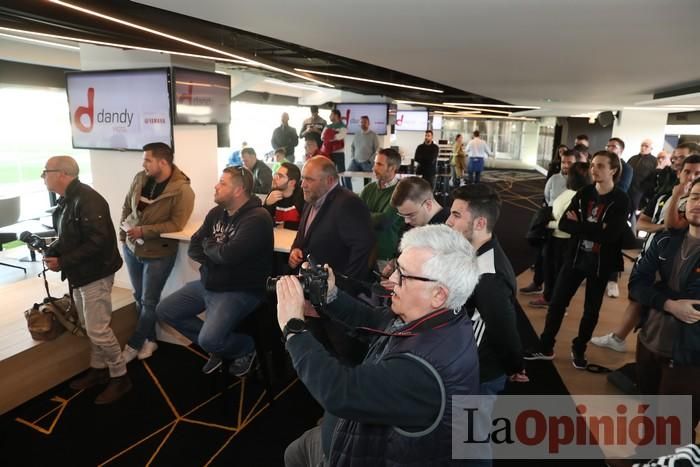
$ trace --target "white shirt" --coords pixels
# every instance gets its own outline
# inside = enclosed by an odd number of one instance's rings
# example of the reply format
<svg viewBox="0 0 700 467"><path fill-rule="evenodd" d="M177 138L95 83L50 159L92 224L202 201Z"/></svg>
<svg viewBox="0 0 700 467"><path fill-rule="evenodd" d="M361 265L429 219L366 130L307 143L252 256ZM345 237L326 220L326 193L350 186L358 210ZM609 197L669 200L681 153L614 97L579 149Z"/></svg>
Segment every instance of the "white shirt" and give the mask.
<svg viewBox="0 0 700 467"><path fill-rule="evenodd" d="M468 144L466 150L468 157L487 158L492 155L492 153L486 142L485 142L478 137L474 137Z"/></svg>

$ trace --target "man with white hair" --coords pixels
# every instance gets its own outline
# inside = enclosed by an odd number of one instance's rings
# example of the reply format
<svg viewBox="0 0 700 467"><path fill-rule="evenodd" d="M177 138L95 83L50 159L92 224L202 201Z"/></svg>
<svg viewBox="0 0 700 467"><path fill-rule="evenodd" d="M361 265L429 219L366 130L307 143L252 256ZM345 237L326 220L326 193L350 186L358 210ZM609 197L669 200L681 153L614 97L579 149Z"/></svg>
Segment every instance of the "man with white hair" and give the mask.
<svg viewBox="0 0 700 467"><path fill-rule="evenodd" d="M479 365L471 322L461 309L478 281L478 272L473 249L465 238L444 225L432 225L413 229L403 236L396 268L390 279L393 283L391 308L374 308L354 299L336 287L333 272L329 270L327 306L322 311L370 341L370 349L361 364L352 368L341 364L306 329L304 318L305 303L303 290L297 278L292 276L283 277L277 282L278 320L297 374L313 396L326 410L321 426L310 429L288 447L285 453L285 466L348 465L436 465L450 465L452 458L452 397L458 395L477 395L479 390Z"/></svg>

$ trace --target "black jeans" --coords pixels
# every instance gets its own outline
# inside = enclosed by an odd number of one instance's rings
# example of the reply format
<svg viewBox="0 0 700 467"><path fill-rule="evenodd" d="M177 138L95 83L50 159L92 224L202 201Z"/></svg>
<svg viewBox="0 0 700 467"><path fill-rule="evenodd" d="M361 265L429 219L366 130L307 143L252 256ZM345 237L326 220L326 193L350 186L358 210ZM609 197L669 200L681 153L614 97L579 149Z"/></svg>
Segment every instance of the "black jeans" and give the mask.
<svg viewBox="0 0 700 467"><path fill-rule="evenodd" d="M544 248L543 257L544 281L544 289L543 294L544 298L547 302L551 301L553 293L556 283L557 277L562 267L568 244L569 239L558 238L551 235Z"/></svg>
<svg viewBox="0 0 700 467"><path fill-rule="evenodd" d="M561 326L566 310L582 281L586 279L585 301L583 315L579 324L578 336L572 341L572 347L578 352L585 352L586 346L592 335L598 321L599 314L606 288L608 274L603 274L602 278L593 273L587 273L577 269L566 263L560 270L546 317L545 326L540 338L543 351L553 351L556 336Z"/></svg>
<svg viewBox="0 0 700 467"><path fill-rule="evenodd" d="M336 153L332 153L330 158L334 163L337 169L338 173L345 172L345 152L338 152ZM340 181L341 186L345 186L347 188L345 184L345 178L347 177L342 177ZM349 189L352 189L350 185Z"/></svg>

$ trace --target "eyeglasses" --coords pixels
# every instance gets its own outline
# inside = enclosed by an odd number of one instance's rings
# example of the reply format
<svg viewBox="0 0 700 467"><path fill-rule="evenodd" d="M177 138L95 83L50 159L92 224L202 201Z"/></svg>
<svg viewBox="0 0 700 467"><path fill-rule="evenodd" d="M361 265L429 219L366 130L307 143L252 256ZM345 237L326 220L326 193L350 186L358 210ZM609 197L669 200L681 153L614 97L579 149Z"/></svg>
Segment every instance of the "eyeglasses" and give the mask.
<svg viewBox="0 0 700 467"><path fill-rule="evenodd" d="M398 286L401 287L404 279L409 279L416 280L424 282L439 282L436 280L419 276L408 275L401 272L401 267L397 260L397 266L396 271L398 274Z"/></svg>
<svg viewBox="0 0 700 467"><path fill-rule="evenodd" d="M420 209L428 200L429 199L424 199L419 205L418 209L415 211L411 213L407 214L403 214L397 211L397 215L402 218L404 218L413 219L418 213Z"/></svg>
<svg viewBox="0 0 700 467"><path fill-rule="evenodd" d="M56 172L61 172L61 170L59 169L43 169L40 176L41 178L45 178L47 174L47 173Z"/></svg>

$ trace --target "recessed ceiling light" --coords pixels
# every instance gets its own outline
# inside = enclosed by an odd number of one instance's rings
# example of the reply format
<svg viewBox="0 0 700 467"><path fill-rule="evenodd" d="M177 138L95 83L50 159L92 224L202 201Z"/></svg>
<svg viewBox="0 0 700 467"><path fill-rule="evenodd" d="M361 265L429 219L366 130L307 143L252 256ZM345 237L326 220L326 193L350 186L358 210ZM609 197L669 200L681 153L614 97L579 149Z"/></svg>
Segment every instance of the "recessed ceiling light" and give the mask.
<svg viewBox="0 0 700 467"><path fill-rule="evenodd" d="M54 47L64 48L72 50L77 50L81 49L77 46L70 45L47 41L25 37L8 34L0 33L0 36L32 43L36 43L49 46Z"/></svg>
<svg viewBox="0 0 700 467"><path fill-rule="evenodd" d="M253 60L249 59L245 57L189 40L131 22L72 4L61 0L48 0L49 2L72 9L113 22L136 29L189 45L200 48L232 58L245 61L249 65L267 69L290 75L310 81L322 86L333 87L333 85L277 67Z"/></svg>
<svg viewBox="0 0 700 467"><path fill-rule="evenodd" d="M372 83L404 88L424 91L438 93L443 93L444 91L437 89L428 88L392 82L389 82L359 77L331 73L316 71L305 69L295 68L296 71L312 74L331 77L353 80Z"/></svg>
<svg viewBox="0 0 700 467"><path fill-rule="evenodd" d="M466 106L475 107L483 107L506 108L529 109L537 110L542 108L538 106L525 106L515 105L493 104L486 104L464 103L456 103L446 102L443 104L450 105Z"/></svg>
<svg viewBox="0 0 700 467"><path fill-rule="evenodd" d="M113 47L145 51L197 58L229 63L248 64L248 61L188 53L174 51L163 49L158 49L111 42L101 41L75 37L24 30L4 27L0 27L0 30L16 32L43 37L47 37L76 42Z"/></svg>

